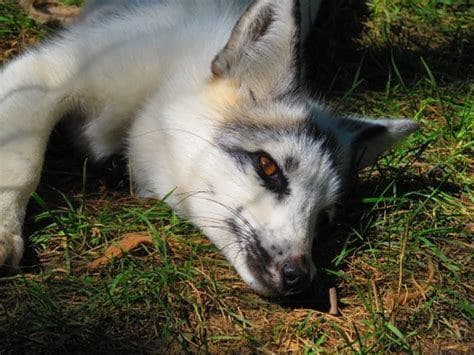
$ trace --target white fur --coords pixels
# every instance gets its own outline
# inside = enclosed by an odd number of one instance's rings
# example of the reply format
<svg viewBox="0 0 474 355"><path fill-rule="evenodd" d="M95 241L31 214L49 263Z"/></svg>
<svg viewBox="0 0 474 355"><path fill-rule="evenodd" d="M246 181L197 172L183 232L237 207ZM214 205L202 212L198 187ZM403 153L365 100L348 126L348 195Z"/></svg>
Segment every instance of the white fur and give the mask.
<svg viewBox="0 0 474 355"><path fill-rule="evenodd" d="M93 157L99 161L127 146L133 180L140 195L163 197L173 191L167 202L203 230L235 267L244 280L257 292L267 295L286 294L280 268L291 258L303 258L311 265L311 278L315 272L311 259L311 246L316 234L315 224L320 212L334 207L343 184L339 159L347 165L351 149L351 140L341 127L329 120L329 113L305 96L286 93L295 84L296 70L293 62L296 27L292 12L293 0L286 0L276 3L265 0L256 1L240 22L242 30L234 48L223 50L248 1L201 0L175 1L145 1L138 7L139 1L97 1L90 3L85 17L57 39L25 54L5 67L0 74L0 263L18 267L23 249L21 230L26 204L39 179L46 143L55 124L67 113L79 113L82 130L76 134L82 137ZM285 198L279 198L265 187L251 163L239 165L220 143L249 152L266 151L282 166L288 156L296 157L299 163L295 170L286 172L291 190ZM335 138L342 147L336 157L327 152L325 137L314 138L290 128L304 123L311 113L324 134L336 128ZM250 243L245 234L258 234L258 241L271 259L265 267L269 275L266 282L261 281L246 255ZM370 152L370 161L413 129L406 121L380 121L389 128L386 143ZM241 133L225 135L227 127L233 124L285 127L280 133L256 130L254 138L248 139ZM273 10L271 25L261 38L252 33L252 26L268 5ZM211 64L217 55L229 66L212 75ZM233 218L245 237L239 239L224 222ZM353 130L350 137L358 136Z"/></svg>

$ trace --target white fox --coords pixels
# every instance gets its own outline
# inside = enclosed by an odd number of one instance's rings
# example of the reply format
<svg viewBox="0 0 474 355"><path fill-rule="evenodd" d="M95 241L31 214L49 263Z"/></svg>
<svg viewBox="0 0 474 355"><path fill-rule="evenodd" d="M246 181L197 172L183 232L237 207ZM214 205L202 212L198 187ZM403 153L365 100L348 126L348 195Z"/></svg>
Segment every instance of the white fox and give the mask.
<svg viewBox="0 0 474 355"><path fill-rule="evenodd" d="M66 117L82 127L76 134L87 146L92 157L99 161L124 149L129 159L131 176L139 195L163 197L173 191L166 201L183 216L201 228L232 264L245 282L261 295L282 296L302 291L312 280L316 271L311 256L311 247L321 225L331 220L348 178L356 170L373 163L379 155L418 127L410 120L379 119L374 121L335 115L305 93L300 84L300 60L301 18L298 6L303 6L303 21L308 22L310 7L314 13L319 1L278 0L231 1L227 0L184 0L154 1L97 0L89 2L80 20L60 36L12 61L0 73L0 265L18 266L23 254L22 226L27 202L38 183L49 136L58 121Z"/></svg>

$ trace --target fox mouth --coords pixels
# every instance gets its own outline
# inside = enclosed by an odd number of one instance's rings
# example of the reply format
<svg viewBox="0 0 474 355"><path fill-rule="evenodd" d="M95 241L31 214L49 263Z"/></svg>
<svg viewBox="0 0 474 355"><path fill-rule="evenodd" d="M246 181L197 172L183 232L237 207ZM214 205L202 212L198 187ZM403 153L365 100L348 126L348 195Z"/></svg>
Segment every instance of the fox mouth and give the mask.
<svg viewBox="0 0 474 355"><path fill-rule="evenodd" d="M282 283L280 281L276 282L275 281L271 271L266 267L267 264L260 259L258 253L257 255L252 251L247 253L246 260L247 266L250 271L261 287L265 289L265 295L272 297L280 296L285 294Z"/></svg>
<svg viewBox="0 0 474 355"><path fill-rule="evenodd" d="M279 271L282 268L272 263L270 257L266 258L261 255L267 251L258 249L257 248L247 249L246 259L247 267L259 285L266 290L262 294L269 297L279 297L283 298L305 292L309 288L310 282L309 277L303 285L299 284L294 287L288 286L285 280Z"/></svg>
<svg viewBox="0 0 474 355"><path fill-rule="evenodd" d="M272 259L266 250L262 247L260 242L257 239L255 243L249 243L246 247L246 259L247 267L258 282L267 290L269 295L276 295L281 294L284 292L281 281L277 278L276 282L274 275L271 271Z"/></svg>
<svg viewBox="0 0 474 355"><path fill-rule="evenodd" d="M305 289L301 287L288 287L280 272L282 268L280 264L275 262L267 250L261 244L257 231L247 222L240 226L235 220L228 219L227 224L229 229L237 238L237 242L239 246L239 252L244 255L244 260L247 271L251 274L253 280L250 280L249 284L254 290L263 295L269 297L285 297L303 292Z"/></svg>
<svg viewBox="0 0 474 355"><path fill-rule="evenodd" d="M247 268L260 286L264 288L266 294L281 294L283 291L281 282L276 282L269 267L272 265L272 259L268 252L262 247L257 233L250 223L239 214L240 219L245 226L241 226L235 219L228 219L226 222L232 234L237 237L237 242L239 246L239 252L244 254Z"/></svg>

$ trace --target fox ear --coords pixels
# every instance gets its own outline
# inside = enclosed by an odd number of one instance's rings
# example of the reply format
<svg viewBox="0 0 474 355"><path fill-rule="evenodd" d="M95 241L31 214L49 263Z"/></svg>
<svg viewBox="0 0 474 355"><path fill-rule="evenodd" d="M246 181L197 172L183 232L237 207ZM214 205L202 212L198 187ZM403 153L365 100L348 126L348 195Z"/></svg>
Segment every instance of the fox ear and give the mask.
<svg viewBox="0 0 474 355"><path fill-rule="evenodd" d="M234 28L225 47L215 58L212 63L212 74L218 78L229 78L237 81L243 88L248 90L256 100L280 96L294 89L297 84L299 73L299 41L300 33L299 0L253 0Z"/></svg>
<svg viewBox="0 0 474 355"><path fill-rule="evenodd" d="M372 119L348 117L342 117L337 120L335 131L339 145L346 151L346 156L349 156L352 168L358 170L371 165L375 163L379 156L413 132L417 130L419 126L416 122L406 119Z"/></svg>

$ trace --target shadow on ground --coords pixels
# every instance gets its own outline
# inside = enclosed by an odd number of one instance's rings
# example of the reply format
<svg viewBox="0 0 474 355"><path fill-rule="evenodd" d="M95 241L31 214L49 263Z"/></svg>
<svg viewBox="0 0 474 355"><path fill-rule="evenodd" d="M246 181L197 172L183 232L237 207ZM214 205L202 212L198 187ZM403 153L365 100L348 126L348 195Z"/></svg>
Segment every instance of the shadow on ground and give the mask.
<svg viewBox="0 0 474 355"><path fill-rule="evenodd" d="M364 24L370 21L370 12L365 2L354 0L337 0L325 2L321 9L321 13L307 42L307 51L305 58L307 63L308 85L315 94L324 98L339 97L352 88L356 76L363 81L357 87L357 92L371 91L385 91L389 76L396 80L397 71L401 74L404 84L409 87L427 74L426 70L420 58L424 59L433 73L444 83L466 82L466 78L472 77L474 72L474 32L467 31L459 26L446 42L445 34L439 34L440 40L428 32L423 34L423 29L398 23L391 24L390 32L385 39L371 38L374 34L370 32ZM469 5L459 6L454 11L465 11Z"/></svg>

